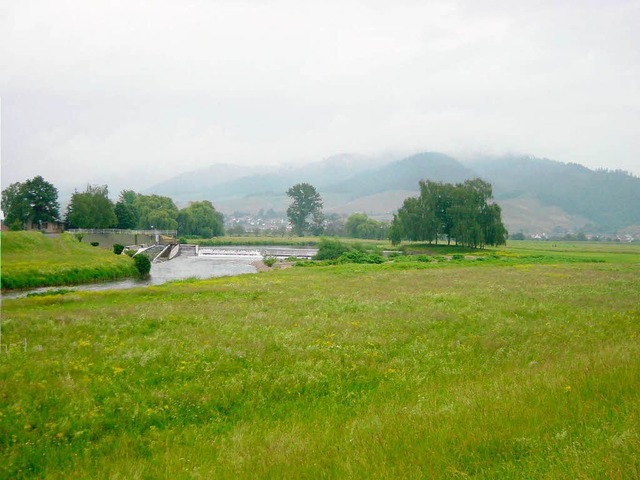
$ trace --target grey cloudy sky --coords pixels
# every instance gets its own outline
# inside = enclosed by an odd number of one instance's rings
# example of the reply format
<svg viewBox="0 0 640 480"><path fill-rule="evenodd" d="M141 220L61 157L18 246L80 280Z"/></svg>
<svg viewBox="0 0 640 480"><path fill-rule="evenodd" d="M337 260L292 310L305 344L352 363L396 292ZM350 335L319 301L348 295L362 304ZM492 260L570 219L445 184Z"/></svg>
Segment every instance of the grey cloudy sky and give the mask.
<svg viewBox="0 0 640 480"><path fill-rule="evenodd" d="M109 184L114 197L120 188L141 188L179 172L217 163L274 164L314 161L341 152L369 154L434 150L456 155L522 153L595 167L620 168L640 174L640 1L427 1L333 0L135 1L0 0L0 85L2 116L2 186L40 174L60 188L84 188L87 182Z"/></svg>

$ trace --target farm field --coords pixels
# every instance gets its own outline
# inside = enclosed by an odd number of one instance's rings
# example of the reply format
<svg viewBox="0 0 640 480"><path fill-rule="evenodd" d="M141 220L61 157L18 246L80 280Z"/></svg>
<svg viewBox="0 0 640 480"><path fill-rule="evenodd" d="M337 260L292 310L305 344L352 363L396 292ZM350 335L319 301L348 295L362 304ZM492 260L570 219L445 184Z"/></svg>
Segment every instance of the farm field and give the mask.
<svg viewBox="0 0 640 480"><path fill-rule="evenodd" d="M373 478L636 478L640 477L640 250L639 246L513 243L505 248L487 250L484 261L390 262L379 265L335 265L279 270L252 275L183 282L126 291L87 292L2 301L2 343L10 347L0 355L0 478Z"/></svg>
<svg viewBox="0 0 640 480"><path fill-rule="evenodd" d="M43 286L70 285L95 281L114 280L134 276L138 273L130 257L115 255L112 251L78 242L70 233L54 237L44 235L38 232L2 232L1 257L2 289L30 288Z"/></svg>

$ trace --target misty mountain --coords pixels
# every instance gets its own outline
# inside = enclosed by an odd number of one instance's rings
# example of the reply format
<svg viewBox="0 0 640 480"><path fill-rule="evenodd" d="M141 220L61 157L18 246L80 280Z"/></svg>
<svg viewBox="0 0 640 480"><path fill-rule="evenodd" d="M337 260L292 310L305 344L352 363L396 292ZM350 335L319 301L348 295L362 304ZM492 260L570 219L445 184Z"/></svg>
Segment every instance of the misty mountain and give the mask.
<svg viewBox="0 0 640 480"><path fill-rule="evenodd" d="M339 154L320 161L301 166L273 167L269 170L255 166L249 167L238 167L234 170L229 169L230 165L215 165L192 172L185 173L149 188L149 192L172 197L175 201L185 201L199 199L220 200L248 196L282 196L291 185L303 182L312 183L316 188L323 189L329 185L391 161L393 156L369 156L349 154ZM245 171L244 175L240 174L241 168Z"/></svg>
<svg viewBox="0 0 640 480"><path fill-rule="evenodd" d="M216 164L193 171L182 173L146 189L143 193L152 193L169 196L175 200L180 201L183 197L187 199L201 198L206 198L214 187L231 182L244 177L261 173L267 171L269 167L247 166L240 166L228 164Z"/></svg>
<svg viewBox="0 0 640 480"><path fill-rule="evenodd" d="M457 183L478 176L474 172L450 156L434 152L425 152L391 163L377 169L372 169L350 177L346 180L335 183L324 189L329 192L347 193L353 198L376 194L394 190L417 190L419 179L427 179L448 183Z"/></svg>
<svg viewBox="0 0 640 480"><path fill-rule="evenodd" d="M389 218L407 196L417 194L419 179L456 183L478 176L492 183L495 199L502 207L504 220L509 230L530 233L560 231L610 232L640 224L640 179L624 172L591 170L581 165L523 156L488 157L462 162L450 156L435 152L425 152L401 159L343 154L300 167L279 168L240 176L230 170L231 179L222 182L216 166L182 175L154 187L149 191L171 197L178 201L209 199L226 214L238 210L256 212L261 208L284 211L288 202L285 191L295 183L306 182L313 184L322 194L326 211L347 214L359 211L380 218Z"/></svg>

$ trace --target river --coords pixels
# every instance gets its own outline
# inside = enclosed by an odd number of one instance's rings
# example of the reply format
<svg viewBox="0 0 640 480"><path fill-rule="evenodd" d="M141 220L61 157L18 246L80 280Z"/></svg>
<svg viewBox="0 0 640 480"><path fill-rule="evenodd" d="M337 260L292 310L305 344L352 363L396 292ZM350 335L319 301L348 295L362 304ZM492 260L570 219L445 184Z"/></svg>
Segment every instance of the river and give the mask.
<svg viewBox="0 0 640 480"><path fill-rule="evenodd" d="M247 257L185 256L178 256L172 260L153 264L151 270L149 279L143 280L128 279L120 281L68 286L48 287L29 290L2 292L2 298L5 299L25 297L30 293L44 292L49 290L66 289L81 291L90 291L133 288L142 286L157 285L172 281L193 278L202 279L225 276L231 276L252 273L256 273L256 269L251 263L261 259L260 257Z"/></svg>

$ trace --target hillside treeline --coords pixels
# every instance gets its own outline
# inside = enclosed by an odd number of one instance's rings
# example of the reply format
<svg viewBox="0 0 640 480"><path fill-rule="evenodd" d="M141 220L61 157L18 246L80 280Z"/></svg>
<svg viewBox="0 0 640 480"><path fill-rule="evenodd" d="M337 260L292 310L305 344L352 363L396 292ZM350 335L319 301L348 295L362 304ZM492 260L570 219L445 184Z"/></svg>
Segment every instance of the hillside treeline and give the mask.
<svg viewBox="0 0 640 480"><path fill-rule="evenodd" d="M410 197L405 200L402 206L394 216L390 231L391 242L397 244L404 240L435 242L442 238L450 244L453 240L458 244L479 249L487 245L500 245L506 243L507 231L502 222L500 206L494 203L490 203L493 197L491 184L477 178L455 184L436 182L425 180L419 181L420 193L419 197Z"/></svg>

